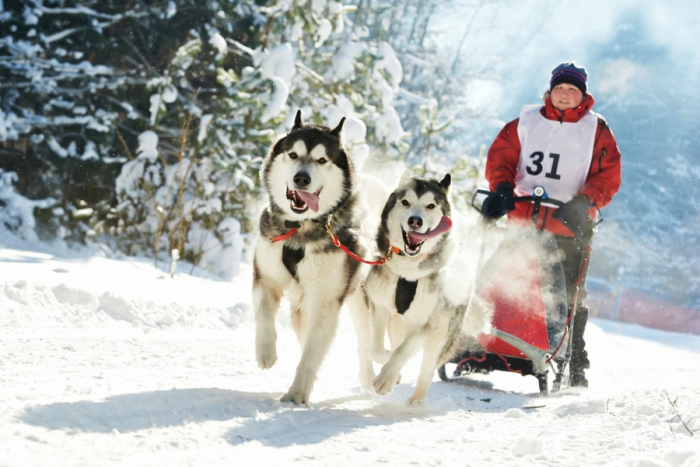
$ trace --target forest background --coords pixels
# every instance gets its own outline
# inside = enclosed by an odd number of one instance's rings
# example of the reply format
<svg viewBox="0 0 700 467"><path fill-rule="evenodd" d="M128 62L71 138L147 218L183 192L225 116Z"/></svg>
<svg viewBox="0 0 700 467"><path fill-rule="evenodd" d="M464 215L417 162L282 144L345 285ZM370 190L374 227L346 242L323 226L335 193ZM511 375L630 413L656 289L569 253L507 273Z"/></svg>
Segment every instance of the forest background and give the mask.
<svg viewBox="0 0 700 467"><path fill-rule="evenodd" d="M288 130L295 110L301 107L307 120L332 126L344 115L348 120L346 141L360 168L400 163L422 176L452 172L457 203L465 207L474 189L483 187L484 152L504 123L516 117L522 105L537 102L547 85L552 67L572 59L589 69L589 89L614 132L623 155L623 186L611 205L603 210L605 219L596 238L591 277L642 290L686 306L700 308L700 266L693 256L700 246L698 202L700 119L698 75L700 71L699 35L700 5L690 1L562 2L558 1L358 0L344 3L324 0L233 1L159 0L0 0L0 225L26 238L69 243L101 242L125 253L167 262L173 253L226 278L235 276L240 261L245 261L255 240L255 222L260 204L259 166L272 140Z"/></svg>

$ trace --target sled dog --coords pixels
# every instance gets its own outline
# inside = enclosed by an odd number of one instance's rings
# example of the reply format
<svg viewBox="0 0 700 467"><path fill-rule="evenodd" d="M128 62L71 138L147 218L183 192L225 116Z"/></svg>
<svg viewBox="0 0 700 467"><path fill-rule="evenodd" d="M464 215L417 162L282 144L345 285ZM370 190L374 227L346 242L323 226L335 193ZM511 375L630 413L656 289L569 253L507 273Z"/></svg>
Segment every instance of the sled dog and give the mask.
<svg viewBox="0 0 700 467"><path fill-rule="evenodd" d="M291 131L273 144L262 165L261 178L270 202L260 216L260 235L254 255L253 298L256 328L256 361L262 369L270 369L277 361L275 317L285 291L291 304L292 323L302 350L293 383L281 401L307 405L320 366L328 350L336 330L341 306L346 302L351 311L358 334L360 361L360 377L363 387L369 389L374 373L369 353L370 328L364 295L360 286L360 264L334 244L334 240L361 258L366 253L359 233L362 214L352 161L343 146L344 117L335 129L302 122L301 111L298 111Z"/></svg>
<svg viewBox="0 0 700 467"><path fill-rule="evenodd" d="M370 305L372 330L371 355L374 361L384 365L372 383L377 394L388 394L400 378L401 369L418 350L423 349L423 359L414 394L406 401L409 405L422 405L436 369L454 355L457 340L464 329L468 301L455 301L445 291L446 271L458 249L450 236L452 224L448 192L452 181L449 173L441 180L411 177L407 170L402 177L398 187L389 197L384 207L376 240L379 251L391 251L384 265L372 267L366 280L365 289ZM476 334L490 323L490 316L482 313L471 324L470 334ZM392 351L385 350L384 341L387 330Z"/></svg>

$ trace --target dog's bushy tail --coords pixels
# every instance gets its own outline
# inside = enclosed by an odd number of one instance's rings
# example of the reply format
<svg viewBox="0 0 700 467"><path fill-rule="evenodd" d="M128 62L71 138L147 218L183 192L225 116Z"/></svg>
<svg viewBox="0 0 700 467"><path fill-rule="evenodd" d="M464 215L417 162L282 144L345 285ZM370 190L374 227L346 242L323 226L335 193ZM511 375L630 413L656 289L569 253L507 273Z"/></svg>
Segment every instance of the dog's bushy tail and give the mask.
<svg viewBox="0 0 700 467"><path fill-rule="evenodd" d="M470 298L464 318L461 331L463 335L474 337L482 333L488 332L491 326L494 310L493 306L488 302L473 294Z"/></svg>

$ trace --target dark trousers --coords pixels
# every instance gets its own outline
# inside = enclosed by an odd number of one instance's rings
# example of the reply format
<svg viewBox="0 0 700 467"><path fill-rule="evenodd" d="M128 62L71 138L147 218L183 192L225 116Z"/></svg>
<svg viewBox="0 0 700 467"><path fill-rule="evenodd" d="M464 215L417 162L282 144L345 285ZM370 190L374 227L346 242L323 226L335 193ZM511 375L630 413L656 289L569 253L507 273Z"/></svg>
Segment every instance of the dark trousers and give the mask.
<svg viewBox="0 0 700 467"><path fill-rule="evenodd" d="M576 298L576 308L573 320L572 345L572 354L570 362L570 368L571 374L582 374L584 370L590 367L583 337L589 313L588 307L583 302L587 296L585 284L588 270L588 263L585 264L587 247L572 237L555 236L562 257L567 293L567 301L570 314L574 301L577 280L581 277Z"/></svg>

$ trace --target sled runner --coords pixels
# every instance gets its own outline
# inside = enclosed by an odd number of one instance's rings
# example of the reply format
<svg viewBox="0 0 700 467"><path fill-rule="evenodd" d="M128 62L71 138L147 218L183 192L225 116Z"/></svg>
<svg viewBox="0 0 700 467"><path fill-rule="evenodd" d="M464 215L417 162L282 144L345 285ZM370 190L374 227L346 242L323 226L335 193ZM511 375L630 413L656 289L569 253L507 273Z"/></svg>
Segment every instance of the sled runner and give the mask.
<svg viewBox="0 0 700 467"><path fill-rule="evenodd" d="M471 373L488 373L495 370L510 371L538 378L540 395L549 395L548 380L549 368L555 374L551 392L558 392L564 383L568 384L567 367L571 358L571 344L578 287L590 253L589 246L581 263L574 297L572 310L568 309L564 270L554 235L547 231L524 227L512 227L506 230L503 239L488 260L481 266L488 231L495 229L494 222L481 217L482 243L478 261L480 266L475 282L474 295L494 306L494 311L490 332L476 337L460 337L457 355L437 370L442 381L449 381ZM533 224L542 204L559 207L565 203L547 197L543 189L537 188L534 196L515 197L516 202L533 202ZM472 199L471 205L478 210L475 201L478 195L489 195L488 191L478 190Z"/></svg>

